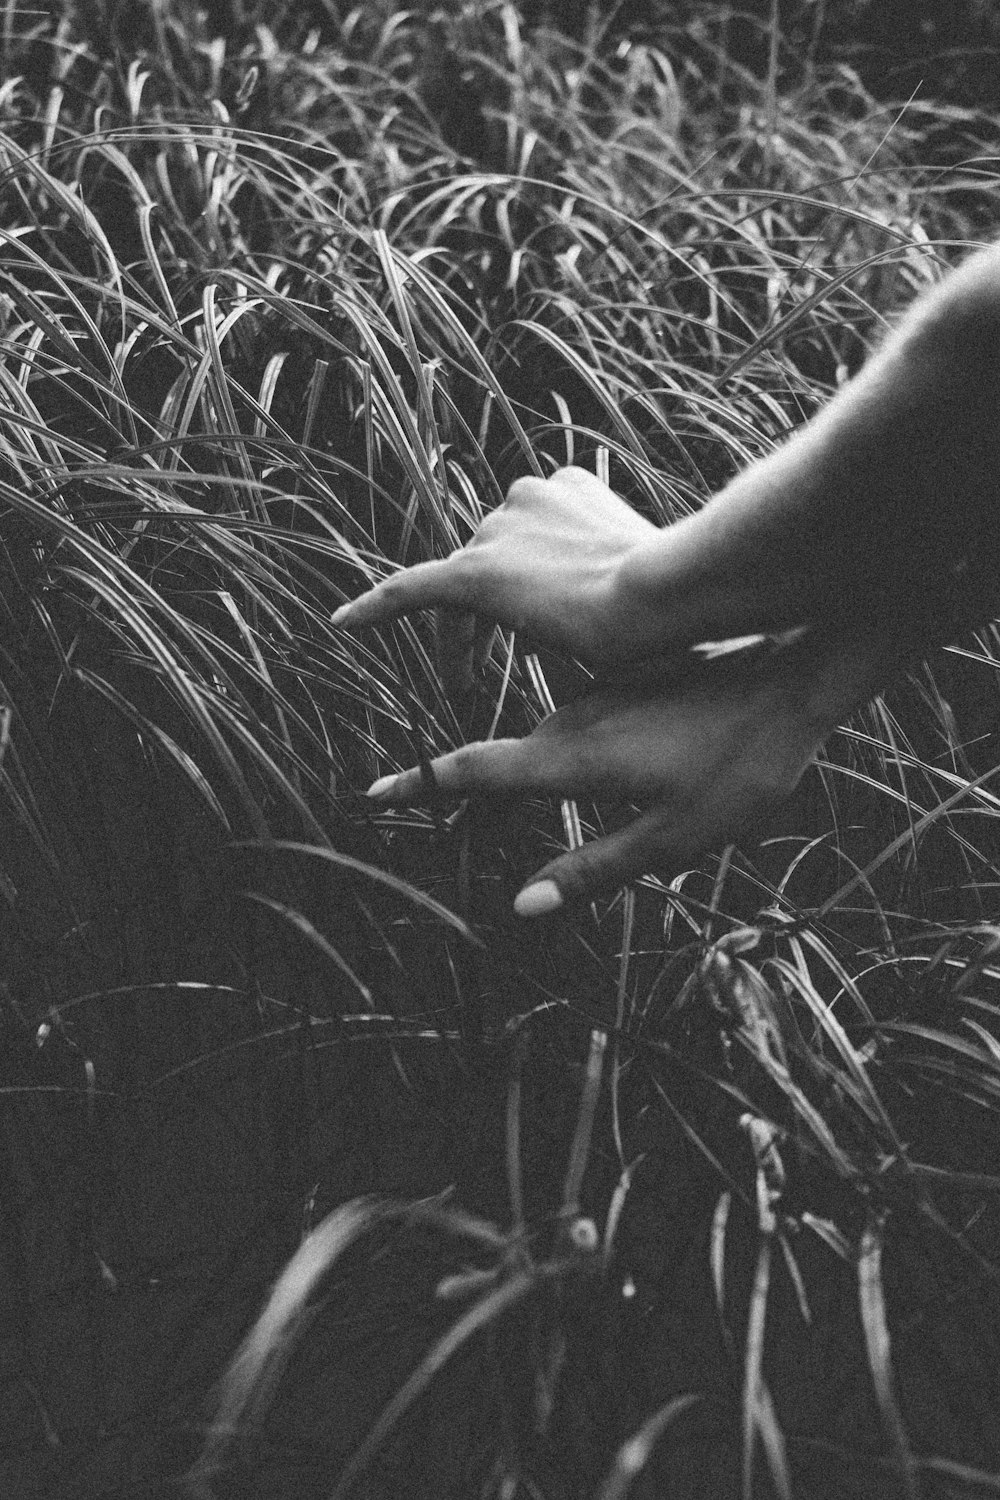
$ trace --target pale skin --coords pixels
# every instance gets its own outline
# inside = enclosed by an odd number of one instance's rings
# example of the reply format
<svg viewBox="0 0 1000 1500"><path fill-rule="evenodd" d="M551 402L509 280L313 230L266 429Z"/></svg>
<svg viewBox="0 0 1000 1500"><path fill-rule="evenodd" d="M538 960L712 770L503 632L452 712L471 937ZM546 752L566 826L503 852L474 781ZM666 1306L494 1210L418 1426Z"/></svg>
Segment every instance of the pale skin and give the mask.
<svg viewBox="0 0 1000 1500"><path fill-rule="evenodd" d="M822 742L846 715L878 693L896 671L1000 610L1000 246L980 252L915 302L878 352L820 413L766 458L748 467L696 514L666 528L656 528L587 471L570 466L545 479L519 479L465 547L448 558L404 569L337 612L334 622L355 630L424 609L436 610L446 683L464 688L499 625L582 660L609 683L552 714L524 739L471 744L431 762L437 787L448 797L544 792L560 797L624 797L644 810L629 826L552 860L534 874L514 904L521 916L538 916L652 872L668 878L704 852L758 828L793 789ZM769 656L677 666L693 643L806 627L801 637ZM380 806L421 801L422 771L415 767L368 790Z"/></svg>

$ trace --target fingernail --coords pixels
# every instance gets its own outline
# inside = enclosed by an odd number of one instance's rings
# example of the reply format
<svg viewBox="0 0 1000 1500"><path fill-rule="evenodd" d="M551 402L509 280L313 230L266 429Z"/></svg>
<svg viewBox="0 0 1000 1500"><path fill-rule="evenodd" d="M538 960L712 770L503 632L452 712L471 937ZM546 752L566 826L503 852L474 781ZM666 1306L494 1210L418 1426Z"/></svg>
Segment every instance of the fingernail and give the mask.
<svg viewBox="0 0 1000 1500"><path fill-rule="evenodd" d="M563 905L563 898L554 880L546 879L530 885L523 889L516 898L514 904L515 913L520 917L527 918L543 915L556 910Z"/></svg>
<svg viewBox="0 0 1000 1500"><path fill-rule="evenodd" d="M376 798L387 795L398 779L397 775L391 774L378 779L367 789L366 796L372 798Z"/></svg>

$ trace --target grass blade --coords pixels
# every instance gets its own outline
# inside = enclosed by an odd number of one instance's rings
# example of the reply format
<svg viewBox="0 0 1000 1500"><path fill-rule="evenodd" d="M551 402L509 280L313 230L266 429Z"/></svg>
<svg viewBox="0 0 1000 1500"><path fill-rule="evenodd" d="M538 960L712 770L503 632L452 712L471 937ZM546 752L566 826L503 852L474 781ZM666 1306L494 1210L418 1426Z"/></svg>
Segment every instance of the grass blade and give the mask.
<svg viewBox="0 0 1000 1500"><path fill-rule="evenodd" d="M877 1400L885 1431L895 1454L905 1500L919 1500L920 1491L917 1466L910 1447L905 1425L896 1394L892 1366L892 1355L882 1276L882 1260L884 1237L884 1220L872 1214L865 1225L859 1246L857 1270L859 1303L866 1348Z"/></svg>

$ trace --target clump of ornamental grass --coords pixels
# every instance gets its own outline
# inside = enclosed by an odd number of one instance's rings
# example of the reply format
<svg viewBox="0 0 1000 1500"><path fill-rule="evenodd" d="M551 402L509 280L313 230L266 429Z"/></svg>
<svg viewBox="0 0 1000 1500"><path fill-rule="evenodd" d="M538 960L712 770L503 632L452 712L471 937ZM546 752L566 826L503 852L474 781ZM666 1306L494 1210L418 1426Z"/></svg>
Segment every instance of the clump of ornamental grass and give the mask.
<svg viewBox="0 0 1000 1500"><path fill-rule="evenodd" d="M997 750L991 703L1000 646L992 627L943 655L836 735L763 845L717 851L546 924L518 924L510 904L527 875L553 853L631 817L626 806L449 804L375 813L361 795L370 781L479 737L523 734L587 679L581 669L502 636L467 702L443 693L427 618L351 637L329 623L336 605L396 568L462 546L517 475L582 462L661 524L687 513L806 418L856 369L891 314L993 226L995 174L986 145L945 175L920 165L927 116L875 104L847 70L806 76L789 95L741 70L705 35L636 42L594 26L582 42L524 24L513 5L485 0L424 16L382 5L236 26L228 43L185 5L156 7L128 46L103 5L55 18L11 11L0 145L0 767L3 1002L10 1132L4 1194L17 1208L18 1375L26 1463L68 1482L147 1485L187 1468L189 1493L539 1496L977 1494L1000 1488L993 1418L998 1101ZM68 1372L52 1349L82 1328Z"/></svg>

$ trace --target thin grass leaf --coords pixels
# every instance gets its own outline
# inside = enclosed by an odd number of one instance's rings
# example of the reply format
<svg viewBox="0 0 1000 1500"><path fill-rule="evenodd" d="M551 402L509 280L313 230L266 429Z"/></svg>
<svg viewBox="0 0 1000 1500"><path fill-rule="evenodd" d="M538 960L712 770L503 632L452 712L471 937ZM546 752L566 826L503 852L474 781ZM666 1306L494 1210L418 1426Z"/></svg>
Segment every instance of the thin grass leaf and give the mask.
<svg viewBox="0 0 1000 1500"><path fill-rule="evenodd" d="M522 1071L525 1046L523 1031L515 1040L511 1074L508 1086L506 1118L506 1162L508 1191L510 1199L513 1232L519 1236L523 1234L525 1225L522 1167L521 1115Z"/></svg>
<svg viewBox="0 0 1000 1500"><path fill-rule="evenodd" d="M599 1028L593 1028L590 1035L590 1043L573 1140L571 1145L563 1189L560 1213L564 1224L569 1224L580 1212L580 1194L588 1162L597 1105L602 1082L604 1057L607 1043L607 1032Z"/></svg>
<svg viewBox="0 0 1000 1500"><path fill-rule="evenodd" d="M606 1476L597 1495L597 1500L625 1500L633 1482L647 1466L654 1449L667 1431L685 1411L702 1399L697 1393L689 1393L674 1397L644 1421L642 1425L619 1449L611 1469Z"/></svg>
<svg viewBox="0 0 1000 1500"><path fill-rule="evenodd" d="M609 1204L602 1241L602 1263L605 1269L609 1267L614 1250L615 1238L628 1195L631 1189L635 1173L646 1158L647 1153L643 1152L626 1166L621 1171Z"/></svg>
<svg viewBox="0 0 1000 1500"><path fill-rule="evenodd" d="M262 893L247 890L242 893L246 898L272 911L287 921L298 931L325 957L331 961L357 991L365 1005L373 1010L374 1004L371 992L329 940L299 911Z"/></svg>
<svg viewBox="0 0 1000 1500"><path fill-rule="evenodd" d="M725 1323L725 1251L726 1235L733 1194L729 1191L723 1191L718 1197L713 1214L710 1237L710 1265L715 1298L720 1318Z"/></svg>
<svg viewBox="0 0 1000 1500"><path fill-rule="evenodd" d="M1000 767L993 767L972 780L963 784L958 790L922 815L912 827L885 846L878 855L865 866L863 871L853 877L822 903L815 913L817 920L822 919L838 906L862 883L870 880L871 875L917 835L943 818L962 801L1000 773Z"/></svg>
<svg viewBox="0 0 1000 1500"><path fill-rule="evenodd" d="M771 1393L767 1385L761 1380L758 1385L756 1419L757 1427L765 1454L771 1479L780 1500L792 1500L793 1495L784 1434L777 1417Z"/></svg>
<svg viewBox="0 0 1000 1500"><path fill-rule="evenodd" d="M66 567L62 570L68 578L76 577L109 604L139 642L145 646L154 662L161 668L165 682L204 734L235 790L251 827L261 838L267 835L266 821L230 749L220 732L203 694L192 681L181 658L172 650L162 635L150 626L142 614L132 606L131 600L109 580L81 570Z"/></svg>
<svg viewBox="0 0 1000 1500"><path fill-rule="evenodd" d="M300 1336L309 1300L320 1281L361 1237L371 1231L399 1206L359 1197L334 1209L304 1240L279 1277L264 1310L234 1358L221 1382L219 1402L199 1459L185 1479L194 1500L212 1500L211 1480L221 1467L226 1452L242 1429L259 1421Z"/></svg>
<svg viewBox="0 0 1000 1500"><path fill-rule="evenodd" d="M836 289L861 275L879 262L898 258L899 250L895 245L840 273L796 305L794 309L783 317L770 329L760 334L716 379L716 385L722 385L731 379L811 313L818 305L827 300Z"/></svg>
<svg viewBox="0 0 1000 1500"><path fill-rule="evenodd" d="M837 1054L844 1062L847 1077L840 1075L839 1086L847 1090L858 1107L879 1130L885 1140L902 1151L895 1128L859 1056L833 1012L816 989L804 964L792 965L777 957L772 962L773 967L785 976L790 984L806 1003L818 1026L832 1041Z"/></svg>
<svg viewBox="0 0 1000 1500"><path fill-rule="evenodd" d="M322 859L342 869L384 886L437 918L475 946L484 947L483 941L461 918L444 906L409 883L380 869L330 847L319 847L289 840L269 839L242 841L237 847L289 852Z"/></svg>
<svg viewBox="0 0 1000 1500"><path fill-rule="evenodd" d="M545 1270L514 1273L502 1284L480 1300L437 1341L384 1409L359 1448L345 1466L329 1494L328 1500L344 1500L370 1465L404 1415L425 1392L435 1377L461 1347L481 1330L497 1320L505 1311L528 1296Z"/></svg>
<svg viewBox="0 0 1000 1500"><path fill-rule="evenodd" d="M105 679L85 668L73 668L74 676L107 699L121 714L132 722L174 761L185 778L204 802L221 829L226 833L231 833L231 826L225 811L208 779L191 755L176 743L170 735L134 705L128 698Z"/></svg>
<svg viewBox="0 0 1000 1500"><path fill-rule="evenodd" d="M215 283L210 283L204 290L202 302L203 319L202 323L213 375L213 399L223 419L220 424L208 423L210 431L218 424L230 438L247 487L245 492L252 503L257 498L256 479L248 458L246 446L231 399L229 378L223 362L222 344L241 319L254 311L256 303L247 297L234 307L220 320L216 315L215 301L217 289ZM258 519L265 520L267 514L258 508Z"/></svg>
<svg viewBox="0 0 1000 1500"><path fill-rule="evenodd" d="M757 1262L751 1294L744 1354L744 1380L742 1400L742 1455L741 1492L742 1500L752 1500L755 1439L760 1436L772 1481L781 1500L791 1500L792 1493L783 1433L777 1420L771 1396L762 1374L773 1234L763 1233L759 1236Z"/></svg>
<svg viewBox="0 0 1000 1500"><path fill-rule="evenodd" d="M629 969L629 958L631 953L635 907L635 893L633 887L627 887L622 893L622 930L621 953L616 988L615 1024L612 1045L611 1095L612 1117L612 1132L620 1164L624 1169L625 1157L619 1108L620 1045L625 1023L625 1003Z"/></svg>
<svg viewBox="0 0 1000 1500"><path fill-rule="evenodd" d="M910 1448L907 1432L896 1394L892 1366L892 1354L882 1278L884 1219L870 1214L860 1239L857 1268L859 1304L869 1366L885 1431L895 1453L899 1475L907 1500L919 1500L919 1486L917 1465Z"/></svg>
<svg viewBox="0 0 1000 1500"><path fill-rule="evenodd" d="M787 1269L795 1292L797 1304L804 1323L809 1327L813 1322L806 1283L787 1234L778 1233L778 1240Z"/></svg>
<svg viewBox="0 0 1000 1500"><path fill-rule="evenodd" d="M956 1500L972 1495L989 1494L1000 1495L1000 1473L987 1471L970 1464L941 1457L927 1457L919 1461L922 1469L934 1474L939 1474L945 1479L953 1479L961 1486L961 1490L953 1492Z"/></svg>
<svg viewBox="0 0 1000 1500"><path fill-rule="evenodd" d="M495 400L519 444L523 455L535 475L541 476L541 469L531 441L516 413L508 395L499 381L489 361L468 333L447 302L442 287L415 261L408 266L409 273L425 299L433 308L444 327L462 352L470 359L486 390Z"/></svg>
<svg viewBox="0 0 1000 1500"><path fill-rule="evenodd" d="M433 405L432 395L417 345L403 287L395 261L402 258L390 246L384 231L374 230L372 238L403 334L429 439L433 444L442 491L441 496L445 520L444 537L448 537L452 530L450 497L447 491L447 471ZM439 514L436 506L433 514Z"/></svg>

